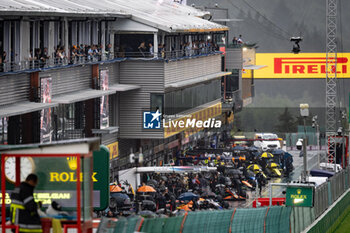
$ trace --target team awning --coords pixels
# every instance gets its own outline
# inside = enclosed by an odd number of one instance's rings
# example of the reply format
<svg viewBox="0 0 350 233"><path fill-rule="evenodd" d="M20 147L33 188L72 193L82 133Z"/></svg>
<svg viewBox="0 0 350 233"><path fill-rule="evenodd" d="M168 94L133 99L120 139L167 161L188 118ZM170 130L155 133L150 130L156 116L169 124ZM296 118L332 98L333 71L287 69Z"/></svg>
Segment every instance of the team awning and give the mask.
<svg viewBox="0 0 350 233"><path fill-rule="evenodd" d="M117 92L114 90L100 90L89 89L85 90L76 92L72 92L55 96L53 96L52 101L52 102L62 104L69 104L73 103L87 100L101 97L103 96L115 94Z"/></svg>
<svg viewBox="0 0 350 233"><path fill-rule="evenodd" d="M59 104L55 103L39 103L35 102L25 101L26 102L21 102L3 106L0 106L0 118L13 116L18 115L20 115L28 113L33 112L52 107L55 107Z"/></svg>
<svg viewBox="0 0 350 233"><path fill-rule="evenodd" d="M200 83L209 81L220 77L232 74L232 72L220 72L218 73L212 74L191 79L174 83L172 83L165 85L165 88L180 88Z"/></svg>
<svg viewBox="0 0 350 233"><path fill-rule="evenodd" d="M113 90L117 92L121 92L133 90L139 89L142 87L138 85L126 84L114 84L110 86L109 85L109 90Z"/></svg>

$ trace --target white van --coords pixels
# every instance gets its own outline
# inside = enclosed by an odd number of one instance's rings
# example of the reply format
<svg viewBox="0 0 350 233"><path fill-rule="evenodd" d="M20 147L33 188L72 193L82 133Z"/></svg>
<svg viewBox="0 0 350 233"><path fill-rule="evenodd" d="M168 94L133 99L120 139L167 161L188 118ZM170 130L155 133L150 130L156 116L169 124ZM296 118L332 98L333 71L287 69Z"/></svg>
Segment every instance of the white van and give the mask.
<svg viewBox="0 0 350 233"><path fill-rule="evenodd" d="M255 146L262 149L264 151L271 149L281 149L281 144L280 140L276 134L270 133L256 133L255 136L254 146Z"/></svg>

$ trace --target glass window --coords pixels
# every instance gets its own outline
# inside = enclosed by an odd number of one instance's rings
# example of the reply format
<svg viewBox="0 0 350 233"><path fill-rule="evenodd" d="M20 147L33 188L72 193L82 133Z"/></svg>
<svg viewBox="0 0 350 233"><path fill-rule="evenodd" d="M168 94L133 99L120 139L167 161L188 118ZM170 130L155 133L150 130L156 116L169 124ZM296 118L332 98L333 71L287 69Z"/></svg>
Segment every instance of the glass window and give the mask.
<svg viewBox="0 0 350 233"><path fill-rule="evenodd" d="M165 94L166 108L166 114L171 115L185 111L199 106L207 103L221 98L221 80L215 80L209 83L203 84L190 87L180 90L173 91Z"/></svg>
<svg viewBox="0 0 350 233"><path fill-rule="evenodd" d="M151 94L151 111L155 111L159 110L162 114L163 112L163 101L164 97L163 94Z"/></svg>
<svg viewBox="0 0 350 233"><path fill-rule="evenodd" d="M5 118L0 118L0 144L6 144L8 143L7 139L8 127L8 120L5 116Z"/></svg>

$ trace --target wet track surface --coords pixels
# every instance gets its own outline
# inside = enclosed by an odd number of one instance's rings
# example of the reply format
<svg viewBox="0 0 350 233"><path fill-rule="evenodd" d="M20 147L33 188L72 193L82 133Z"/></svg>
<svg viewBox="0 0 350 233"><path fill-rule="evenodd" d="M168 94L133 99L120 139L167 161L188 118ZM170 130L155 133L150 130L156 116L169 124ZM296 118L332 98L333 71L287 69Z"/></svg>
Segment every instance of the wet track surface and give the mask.
<svg viewBox="0 0 350 233"><path fill-rule="evenodd" d="M293 155L293 164L295 168L289 177L273 178L267 182L272 183L285 183L297 180L299 179L303 169L303 158L299 156L300 151L287 151ZM231 208L251 208L254 200L261 197L265 198L269 198L269 186L270 185L266 184L262 191L262 195L259 197L259 192L251 191L247 191L248 195L249 195L249 199L245 201L232 201L229 203ZM307 169L309 170L315 168L317 165L317 151L308 151L308 165ZM286 188L276 186L272 188L272 197L286 197L281 193ZM324 153L323 151L319 153Z"/></svg>

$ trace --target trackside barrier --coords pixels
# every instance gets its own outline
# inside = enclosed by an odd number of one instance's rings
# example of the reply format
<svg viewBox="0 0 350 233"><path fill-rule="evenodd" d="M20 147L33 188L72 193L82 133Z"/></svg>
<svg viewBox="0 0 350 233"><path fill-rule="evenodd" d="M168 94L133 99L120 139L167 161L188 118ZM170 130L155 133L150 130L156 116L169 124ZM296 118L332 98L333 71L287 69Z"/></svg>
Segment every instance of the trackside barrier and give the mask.
<svg viewBox="0 0 350 233"><path fill-rule="evenodd" d="M332 209L330 209L328 213L323 216L313 227L306 232L311 233L316 233L333 232L337 226L345 217L350 211L350 192L347 192L343 198L336 204L334 205Z"/></svg>
<svg viewBox="0 0 350 233"><path fill-rule="evenodd" d="M341 215L348 212L347 207L350 203L350 196L348 203L346 199L348 195L341 200L334 206L332 208L322 219L318 219L331 205L337 201L339 197L343 195L349 188L350 182L350 169L348 166L347 168L336 174L332 177L325 183L317 187L316 186L314 197L314 208L308 208L309 210L297 208L293 208L291 218L292 232L300 232L304 230L312 224L315 220L318 221L316 225L311 228L310 232L327 232L337 219L341 219Z"/></svg>
<svg viewBox="0 0 350 233"><path fill-rule="evenodd" d="M145 218L139 217L125 218L121 218L113 224L108 223L108 221L100 221L107 227L99 226L98 233L131 233L140 231L147 233L190 233L194 232L207 233L240 233L244 232L265 233L298 233L303 231L307 228L311 228L308 232L314 233L318 232L323 233L332 228L335 223L340 221L350 210L350 192L343 194L349 189L350 181L350 168L346 168L315 189L314 198L314 207L293 207L278 206L244 209L221 210L211 211L201 211L189 212L182 216L158 218ZM331 206L339 197L343 197L337 203ZM326 211L330 211L326 214L322 214ZM332 209L328 210L330 205Z"/></svg>
<svg viewBox="0 0 350 233"><path fill-rule="evenodd" d="M317 187L316 187L315 191L314 200L314 213L316 218L322 214L328 207L329 206L328 195L328 182L327 182L323 184Z"/></svg>
<svg viewBox="0 0 350 233"><path fill-rule="evenodd" d="M297 233L301 232L310 225L311 225L314 220L315 220L314 209L310 207L293 207L292 210L290 217L291 227L291 232L293 233Z"/></svg>
<svg viewBox="0 0 350 233"><path fill-rule="evenodd" d="M97 233L131 233L135 232L154 233L231 233L253 232L256 233L290 233L290 221L291 207L275 206L272 207L268 207L245 209L219 210L215 211L203 211L189 212L183 216L156 218L144 218L140 217L126 218L121 218L112 224L108 221L102 220Z"/></svg>
<svg viewBox="0 0 350 233"><path fill-rule="evenodd" d="M290 221L289 221L292 209L293 208L287 207L281 208L277 206L271 206L267 214L267 218L265 220L266 229L265 227L266 232L274 233L285 232L290 232Z"/></svg>

